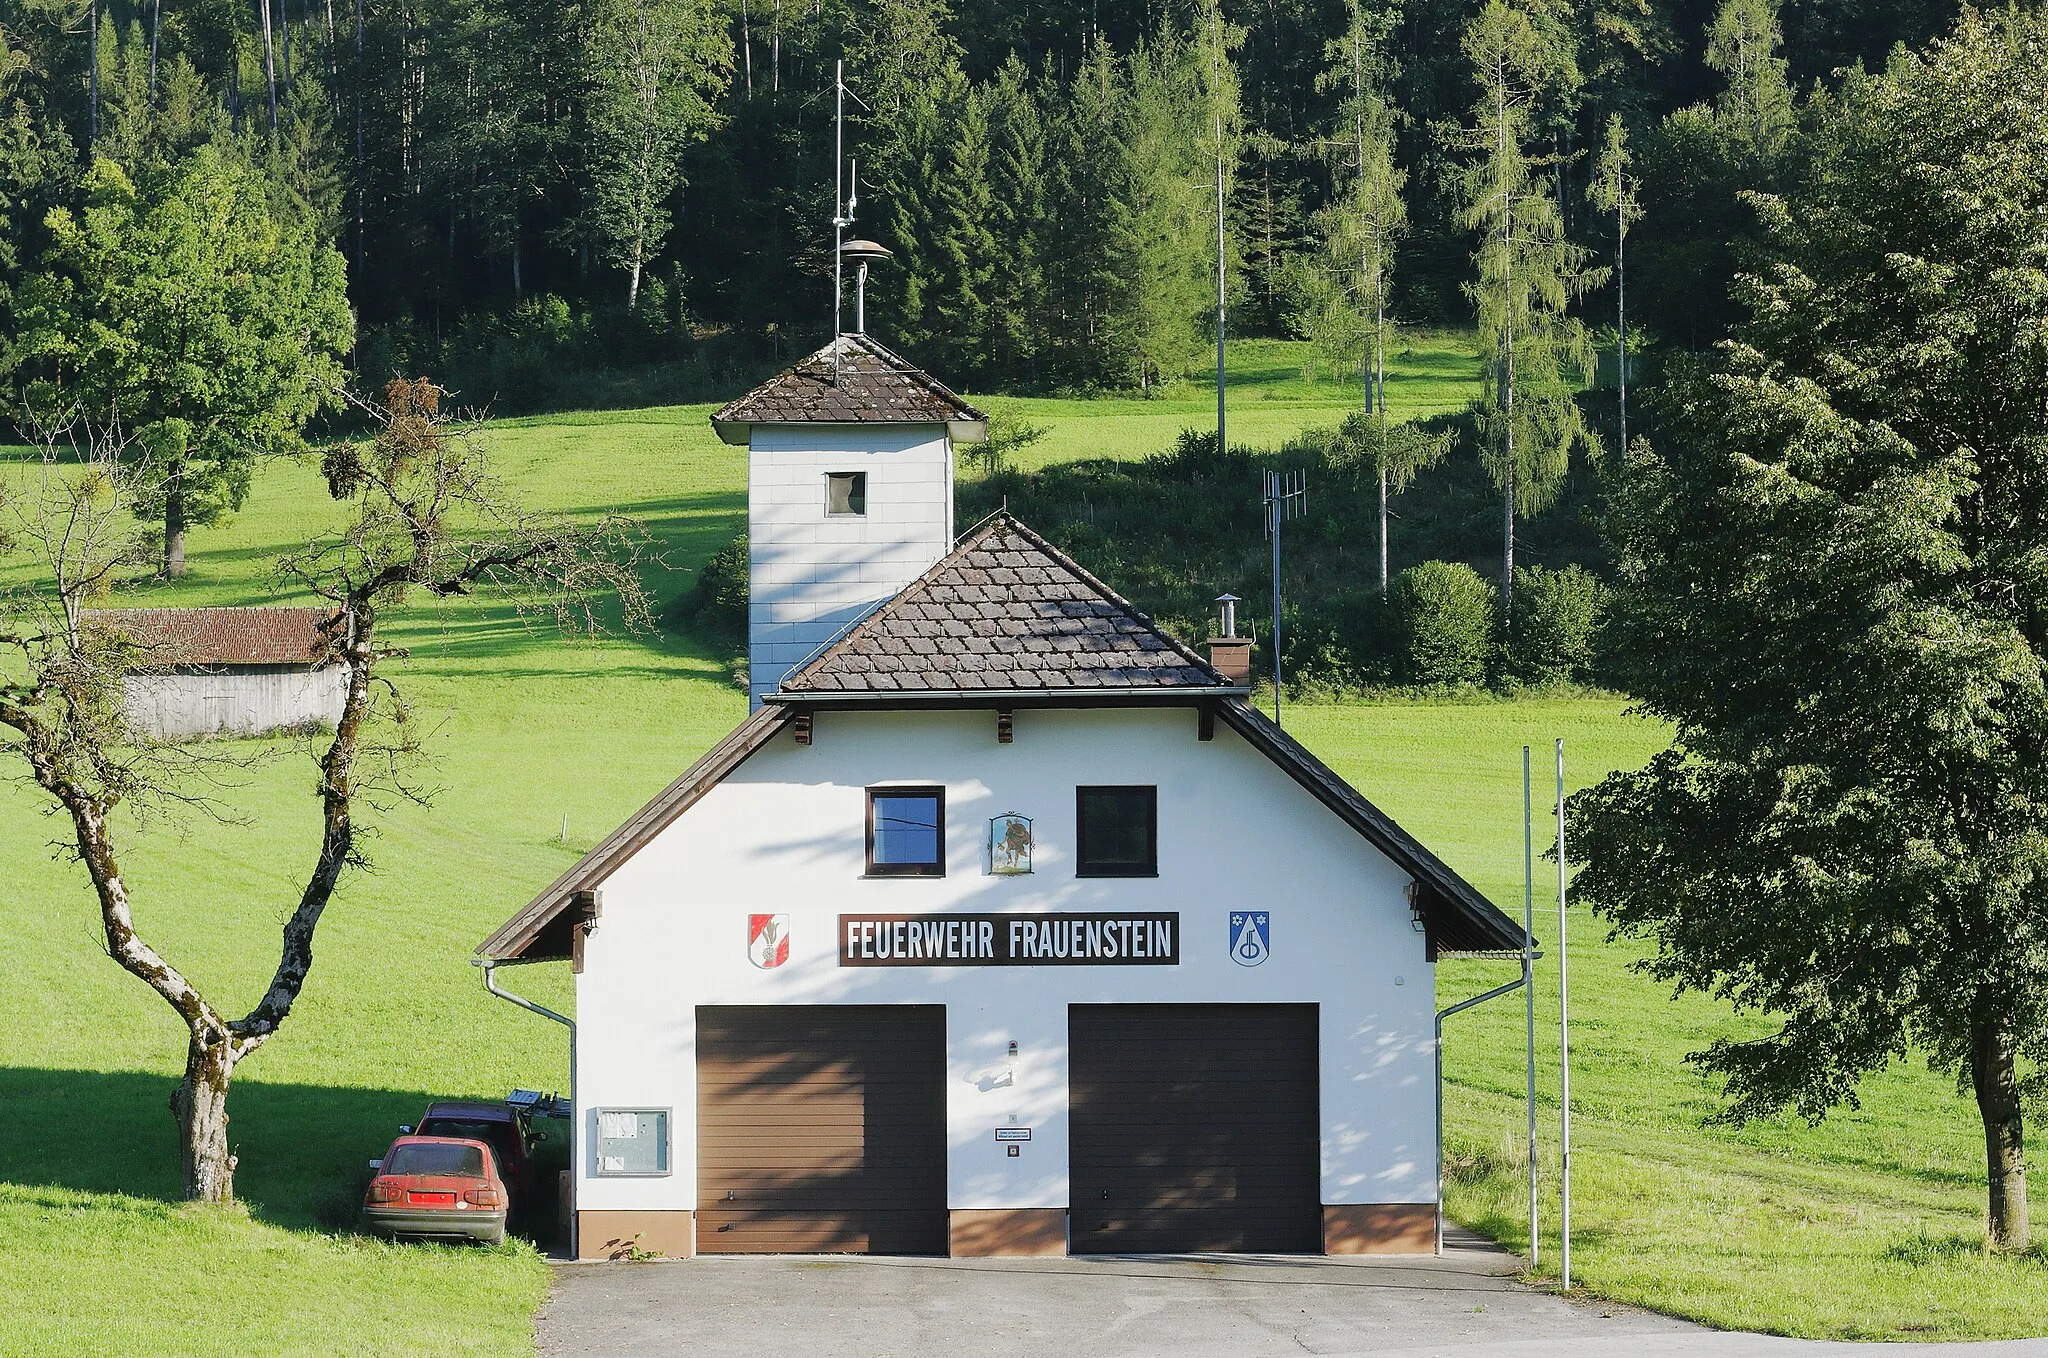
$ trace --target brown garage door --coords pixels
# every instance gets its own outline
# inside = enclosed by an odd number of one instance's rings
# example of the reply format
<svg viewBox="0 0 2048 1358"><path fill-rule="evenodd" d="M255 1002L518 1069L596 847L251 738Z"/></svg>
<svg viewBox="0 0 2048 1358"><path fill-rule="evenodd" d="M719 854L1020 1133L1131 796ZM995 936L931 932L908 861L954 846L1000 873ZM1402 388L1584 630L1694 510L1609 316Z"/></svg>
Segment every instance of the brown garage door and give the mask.
<svg viewBox="0 0 2048 1358"><path fill-rule="evenodd" d="M808 1252L942 1254L947 1251L944 1079L945 1013L943 1006L698 1007L699 1249L707 1254Z"/></svg>
<svg viewBox="0 0 2048 1358"><path fill-rule="evenodd" d="M1315 1005L1079 1005L1070 1007L1072 1249L1074 1253L1317 1252L1321 1247L1317 1010Z"/></svg>

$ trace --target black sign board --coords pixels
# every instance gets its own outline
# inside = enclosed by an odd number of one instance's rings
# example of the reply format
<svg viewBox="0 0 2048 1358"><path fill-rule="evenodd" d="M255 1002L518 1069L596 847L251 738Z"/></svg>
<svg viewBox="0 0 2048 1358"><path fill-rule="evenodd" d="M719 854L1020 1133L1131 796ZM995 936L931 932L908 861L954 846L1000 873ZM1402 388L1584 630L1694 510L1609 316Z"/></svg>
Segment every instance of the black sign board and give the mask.
<svg viewBox="0 0 2048 1358"><path fill-rule="evenodd" d="M839 964L848 967L1179 965L1180 919L1176 912L1104 912L1036 914L842 914L839 918Z"/></svg>

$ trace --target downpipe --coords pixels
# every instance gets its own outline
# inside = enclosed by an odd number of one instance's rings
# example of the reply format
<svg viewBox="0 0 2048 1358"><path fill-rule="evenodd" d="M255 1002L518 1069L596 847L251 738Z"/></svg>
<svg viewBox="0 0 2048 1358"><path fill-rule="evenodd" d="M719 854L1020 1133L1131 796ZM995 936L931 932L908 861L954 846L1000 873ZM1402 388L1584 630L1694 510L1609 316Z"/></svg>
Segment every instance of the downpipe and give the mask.
<svg viewBox="0 0 2048 1358"><path fill-rule="evenodd" d="M1434 1016L1434 1055L1436 1090L1436 1183L1435 1246L1437 1256L1442 1255L1444 1228L1444 1128L1443 1027L1447 1018L1529 985L1532 972L1532 957L1525 954L1522 960L1522 976L1443 1009Z"/></svg>

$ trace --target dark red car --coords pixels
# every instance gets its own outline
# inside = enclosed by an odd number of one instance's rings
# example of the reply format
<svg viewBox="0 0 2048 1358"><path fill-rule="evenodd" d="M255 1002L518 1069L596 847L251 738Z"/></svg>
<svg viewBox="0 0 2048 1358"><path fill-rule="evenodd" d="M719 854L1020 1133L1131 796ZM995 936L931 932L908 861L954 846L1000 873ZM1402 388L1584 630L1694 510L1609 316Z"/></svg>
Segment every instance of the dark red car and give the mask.
<svg viewBox="0 0 2048 1358"><path fill-rule="evenodd" d="M438 1100L430 1103L416 1126L400 1129L402 1133L422 1136L463 1138L481 1141L489 1145L516 1204L523 1209L533 1198L533 1135L509 1103L460 1100Z"/></svg>
<svg viewBox="0 0 2048 1358"><path fill-rule="evenodd" d="M376 1165L376 1175L366 1192L362 1213L365 1225L376 1234L398 1237L465 1239L492 1245L503 1243L511 1198L490 1146L481 1140L431 1136L400 1136Z"/></svg>

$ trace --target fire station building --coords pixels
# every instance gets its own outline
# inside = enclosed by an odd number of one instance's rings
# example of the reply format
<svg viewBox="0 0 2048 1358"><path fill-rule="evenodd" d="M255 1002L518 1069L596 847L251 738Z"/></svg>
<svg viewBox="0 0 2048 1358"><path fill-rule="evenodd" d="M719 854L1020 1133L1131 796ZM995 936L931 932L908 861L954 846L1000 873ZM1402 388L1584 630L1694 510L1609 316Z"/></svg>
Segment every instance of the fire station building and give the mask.
<svg viewBox="0 0 2048 1358"><path fill-rule="evenodd" d="M577 1253L857 1252L967 1254L1430 1251L1437 1207L1434 962L1451 954L1519 952L1522 929L1247 701L1249 644L1228 625L1198 653L1021 523L1000 514L955 536L952 444L986 428L980 412L867 337L850 335L718 412L719 433L749 450L752 715L478 949L489 963L570 959L576 974L574 1189Z"/></svg>

